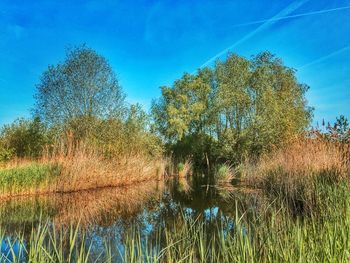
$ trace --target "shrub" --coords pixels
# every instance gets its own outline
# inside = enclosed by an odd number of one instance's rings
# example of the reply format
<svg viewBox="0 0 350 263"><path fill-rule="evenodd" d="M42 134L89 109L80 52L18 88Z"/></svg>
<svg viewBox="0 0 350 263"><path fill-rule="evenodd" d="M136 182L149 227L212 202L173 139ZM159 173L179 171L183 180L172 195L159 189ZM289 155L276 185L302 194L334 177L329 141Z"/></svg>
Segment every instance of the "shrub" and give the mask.
<svg viewBox="0 0 350 263"><path fill-rule="evenodd" d="M11 160L13 156L13 151L14 153L13 149L7 149L1 146L0 147L0 162L5 162Z"/></svg>
<svg viewBox="0 0 350 263"><path fill-rule="evenodd" d="M217 167L215 173L215 183L219 184L230 183L234 178L234 173L232 167L226 164L222 164Z"/></svg>
<svg viewBox="0 0 350 263"><path fill-rule="evenodd" d="M9 152L13 153L14 156L22 158L27 157L37 158L41 156L44 145L47 143L47 137L46 130L44 126L37 117L33 120L19 119L15 121L9 125L5 125L2 129L0 135L3 146L7 152L6 156L13 156Z"/></svg>

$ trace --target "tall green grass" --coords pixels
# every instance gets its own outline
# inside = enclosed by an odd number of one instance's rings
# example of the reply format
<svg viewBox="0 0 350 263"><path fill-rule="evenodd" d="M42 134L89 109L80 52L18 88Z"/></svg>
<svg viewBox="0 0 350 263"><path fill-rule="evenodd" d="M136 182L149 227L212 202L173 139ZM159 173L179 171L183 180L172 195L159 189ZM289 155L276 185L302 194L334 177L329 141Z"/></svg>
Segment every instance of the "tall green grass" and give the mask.
<svg viewBox="0 0 350 263"><path fill-rule="evenodd" d="M9 195L27 191L34 191L44 187L52 183L55 178L59 175L60 171L60 167L56 165L50 164L43 164L34 162L26 165L10 168L0 169L0 193Z"/></svg>
<svg viewBox="0 0 350 263"><path fill-rule="evenodd" d="M163 240L164 244L163 248L157 253L156 258L161 262L350 262L350 228L349 201L345 200L341 189L336 195L341 194L343 203L335 206L327 202L329 214L315 215L305 218L292 218L286 207L275 208L270 215L256 215L249 220L237 212L236 218L233 222L225 219L221 224L208 224L201 219L197 220L183 218L177 222L175 226L165 228ZM142 252L146 250L139 245L130 243L129 246L135 245L136 250L124 257L124 262L143 262L149 254ZM335 213L333 208L338 209ZM128 240L135 240L134 237Z"/></svg>

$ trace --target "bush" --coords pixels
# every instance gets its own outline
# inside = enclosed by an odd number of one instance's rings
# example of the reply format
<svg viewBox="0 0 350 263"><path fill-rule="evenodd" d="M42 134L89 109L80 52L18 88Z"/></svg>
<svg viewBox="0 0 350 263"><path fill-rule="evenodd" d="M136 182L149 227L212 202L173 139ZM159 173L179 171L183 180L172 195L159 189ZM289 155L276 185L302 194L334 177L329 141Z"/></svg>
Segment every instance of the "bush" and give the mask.
<svg viewBox="0 0 350 263"><path fill-rule="evenodd" d="M0 135L0 139L2 143L3 147L2 152L6 159L10 159L13 155L21 158L26 157L37 158L41 156L44 145L47 143L47 139L46 130L44 126L37 117L33 120L19 119L15 121L9 125L5 125L2 129Z"/></svg>
<svg viewBox="0 0 350 263"><path fill-rule="evenodd" d="M102 120L98 121L89 136L85 139L88 144L104 152L107 157L113 157L125 155L144 155L150 157L159 157L163 152L162 143L155 135L148 130L146 124L141 124L142 120L137 116L130 115L126 121L116 119Z"/></svg>
<svg viewBox="0 0 350 263"><path fill-rule="evenodd" d="M217 184L230 183L234 178L234 173L232 169L229 165L223 164L217 167L215 174L215 181Z"/></svg>
<svg viewBox="0 0 350 263"><path fill-rule="evenodd" d="M14 153L13 149L7 149L1 146L0 147L0 162L5 162L11 160L13 156L13 151Z"/></svg>

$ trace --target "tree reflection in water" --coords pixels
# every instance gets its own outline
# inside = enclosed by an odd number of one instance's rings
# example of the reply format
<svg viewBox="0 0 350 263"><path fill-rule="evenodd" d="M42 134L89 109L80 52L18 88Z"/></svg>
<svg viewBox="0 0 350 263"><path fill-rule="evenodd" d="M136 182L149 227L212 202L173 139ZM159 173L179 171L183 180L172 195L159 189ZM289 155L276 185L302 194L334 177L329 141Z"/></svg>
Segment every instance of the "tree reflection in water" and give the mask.
<svg viewBox="0 0 350 263"><path fill-rule="evenodd" d="M105 240L117 251L123 253L124 249L123 245L128 237L132 236L136 230L142 240L157 243L161 249L164 238L161 231L166 227L175 231L183 228L186 218L193 222L200 219L206 224L206 234L211 235L210 229L214 230L225 225L225 231L230 231L234 226L234 219L243 213L254 213L258 209L261 198L258 193L251 193L247 195L235 186L220 187L209 186L205 177L191 177L187 179L183 178L171 180L164 182L154 181L127 188L108 188L95 191L86 191L68 194L39 196L13 199L1 202L0 207L0 220L1 226L9 237L17 231L24 231L24 239L28 241L33 227L37 227L40 222L48 222L56 228L63 229L68 226L79 224L86 234L87 243L92 241L91 253L97 257L100 252Z"/></svg>

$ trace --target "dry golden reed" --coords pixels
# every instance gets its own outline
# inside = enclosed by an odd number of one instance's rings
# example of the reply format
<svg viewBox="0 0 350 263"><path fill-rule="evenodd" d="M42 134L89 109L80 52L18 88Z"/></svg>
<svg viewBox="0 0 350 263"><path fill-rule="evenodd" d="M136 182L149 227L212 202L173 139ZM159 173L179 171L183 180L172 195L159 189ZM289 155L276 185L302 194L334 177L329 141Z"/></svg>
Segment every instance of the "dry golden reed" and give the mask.
<svg viewBox="0 0 350 263"><path fill-rule="evenodd" d="M314 139L300 139L295 141L284 147L262 157L255 163L245 163L242 174L246 184L262 190L270 196L286 202L291 209L293 213L311 213L319 210L322 205L322 200L316 197L320 195L318 185L333 185L339 183L349 183L349 152L349 145L327 140L318 138Z"/></svg>
<svg viewBox="0 0 350 263"><path fill-rule="evenodd" d="M164 173L165 165L163 159L148 159L141 155L125 155L120 157L106 158L102 154L83 145L79 145L72 151L65 155L56 155L50 159L62 167L61 175L57 182L59 190L63 192L96 188L100 187L121 186L125 186L145 181L159 179Z"/></svg>
<svg viewBox="0 0 350 263"><path fill-rule="evenodd" d="M337 142L320 139L299 139L292 142L286 146L263 156L254 164L247 162L243 174L247 177L251 176L255 177L259 176L263 176L270 171L281 169L286 172L296 174L307 171L309 174L321 172L327 170L335 170L342 174L346 174L349 170L349 163L350 149L349 144L342 144Z"/></svg>
<svg viewBox="0 0 350 263"><path fill-rule="evenodd" d="M41 183L39 187L32 187L29 189L18 189L9 193L4 192L0 194L2 198L9 196L54 193L74 192L79 191L99 188L112 187L127 186L151 180L161 180L165 174L166 162L163 158L151 158L141 154L125 154L121 156L107 156L103 151L92 148L83 143L74 143L63 143L46 151L41 160L35 160L35 163L45 165L51 165L59 168L59 173L55 178L47 183ZM6 169L14 168L14 169L28 166L32 164L34 160L25 160L17 159L8 163Z"/></svg>

